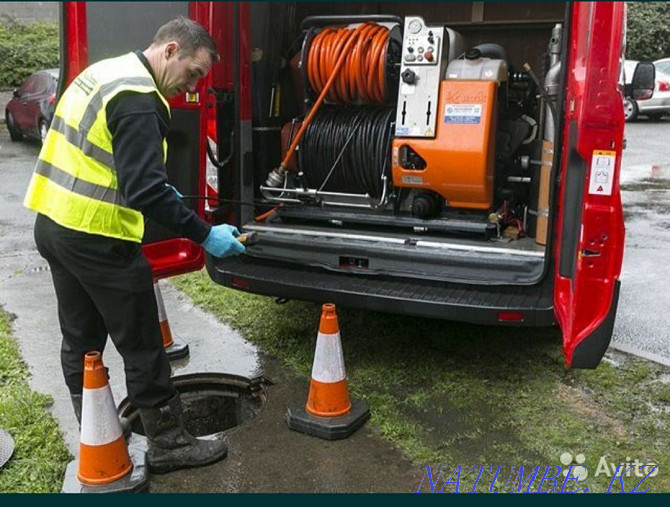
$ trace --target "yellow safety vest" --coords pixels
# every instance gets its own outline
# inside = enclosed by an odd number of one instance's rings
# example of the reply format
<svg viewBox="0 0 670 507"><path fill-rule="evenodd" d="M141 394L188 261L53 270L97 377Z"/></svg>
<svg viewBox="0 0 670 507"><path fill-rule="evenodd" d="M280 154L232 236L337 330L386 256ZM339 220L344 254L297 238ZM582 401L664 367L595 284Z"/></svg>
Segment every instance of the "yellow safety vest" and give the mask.
<svg viewBox="0 0 670 507"><path fill-rule="evenodd" d="M64 93L57 106L53 120L43 146L24 201L26 207L49 217L58 224L74 230L137 242L141 242L144 232L144 221L141 213L127 206L119 189L113 154L112 137L107 125L106 107L109 101L120 92L156 93L170 112L169 104L159 91L150 73L133 52L123 56L101 61L90 66L77 77ZM164 163L167 156L167 143L163 139Z"/></svg>

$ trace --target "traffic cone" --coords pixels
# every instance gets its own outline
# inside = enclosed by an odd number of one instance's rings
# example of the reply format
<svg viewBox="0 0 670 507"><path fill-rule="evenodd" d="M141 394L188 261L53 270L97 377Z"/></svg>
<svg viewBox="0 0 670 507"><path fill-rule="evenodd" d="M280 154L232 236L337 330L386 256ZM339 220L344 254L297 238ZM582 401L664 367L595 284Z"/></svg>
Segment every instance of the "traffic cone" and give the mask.
<svg viewBox="0 0 670 507"><path fill-rule="evenodd" d="M163 341L163 345L169 359L170 360L174 360L183 358L189 356L189 347L187 343L172 335L164 304L160 287L158 280L154 280L154 290L158 309L158 313Z"/></svg>
<svg viewBox="0 0 670 507"><path fill-rule="evenodd" d="M335 304L323 304L308 397L306 405L288 410L286 417L289 428L293 430L330 440L347 438L365 423L370 417L369 407L363 400L350 400Z"/></svg>
<svg viewBox="0 0 670 507"><path fill-rule="evenodd" d="M99 352L90 352L85 355L84 362L83 394L79 458L68 465L62 491L66 493L83 492L134 492L143 491L148 485L148 471L146 465L146 452L133 447L131 454L125 441L105 369Z"/></svg>

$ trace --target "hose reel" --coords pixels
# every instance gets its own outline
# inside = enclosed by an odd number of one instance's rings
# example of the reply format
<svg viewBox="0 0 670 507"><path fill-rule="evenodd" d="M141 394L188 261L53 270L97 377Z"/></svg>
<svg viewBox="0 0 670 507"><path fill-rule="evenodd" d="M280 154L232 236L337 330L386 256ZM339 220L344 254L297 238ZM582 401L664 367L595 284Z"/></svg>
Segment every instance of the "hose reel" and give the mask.
<svg viewBox="0 0 670 507"><path fill-rule="evenodd" d="M337 59L348 40L355 36L355 42L345 57L345 62L326 98L329 102L341 105L362 104L392 104L396 103L399 78L399 66L402 47L401 20L392 16L381 16L380 19L398 23L391 28L370 20L378 17L361 16L349 18L325 17L307 18L303 26L310 26L305 37L301 52L302 72L306 97L306 104L313 104L333 70ZM341 20L345 25L311 26L319 21L325 22L330 19ZM355 27L350 25L357 22L363 23Z"/></svg>
<svg viewBox="0 0 670 507"><path fill-rule="evenodd" d="M363 198L364 205L375 207L386 200L390 169L389 157L392 139L392 124L395 114L402 42L400 28L403 22L395 16L366 16L336 17L324 16L305 19L301 27L307 31L301 51L301 65L305 103L311 109L285 155L281 165L270 174L263 190L266 197L277 199L277 192L290 192L295 197L302 195L299 189L288 190L284 179L288 162L299 143L298 165L302 180L293 186L302 186L303 194L314 198L314 193L349 194ZM390 27L376 22L395 24Z"/></svg>

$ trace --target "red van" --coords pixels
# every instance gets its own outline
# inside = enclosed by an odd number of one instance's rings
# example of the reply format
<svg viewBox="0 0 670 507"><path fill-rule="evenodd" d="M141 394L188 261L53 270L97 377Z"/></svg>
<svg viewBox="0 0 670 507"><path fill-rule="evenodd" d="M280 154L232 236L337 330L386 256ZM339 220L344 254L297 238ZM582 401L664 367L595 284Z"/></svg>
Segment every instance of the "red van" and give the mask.
<svg viewBox="0 0 670 507"><path fill-rule="evenodd" d="M192 195L191 206L213 222L230 222L255 235L243 258L217 259L205 255L200 247L150 224L143 246L159 278L198 269L205 263L212 281L240 290L282 298L327 302L385 312L493 325L561 327L567 367L596 368L610 342L617 307L624 240L623 215L618 182L623 144L623 75L626 5L620 2L531 3L339 2L233 2L135 3L67 2L63 3L63 85L69 83L84 67L100 59L147 46L157 26L181 14L203 23L215 37L222 59L196 93L174 99L167 168L171 182L185 195ZM632 83L635 89L653 88L653 70L641 65Z"/></svg>

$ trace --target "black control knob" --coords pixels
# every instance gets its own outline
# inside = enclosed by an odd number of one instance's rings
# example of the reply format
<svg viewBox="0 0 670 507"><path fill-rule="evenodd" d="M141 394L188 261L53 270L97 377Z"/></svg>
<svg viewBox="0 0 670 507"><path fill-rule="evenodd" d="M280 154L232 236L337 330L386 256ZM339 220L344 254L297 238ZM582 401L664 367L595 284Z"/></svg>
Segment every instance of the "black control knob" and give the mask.
<svg viewBox="0 0 670 507"><path fill-rule="evenodd" d="M481 58L482 55L480 50L476 48L470 48L465 54L465 58L469 60L475 60Z"/></svg>
<svg viewBox="0 0 670 507"><path fill-rule="evenodd" d="M409 84L415 84L416 80L416 74L413 70L409 69L406 69L401 75L401 77L404 83Z"/></svg>

